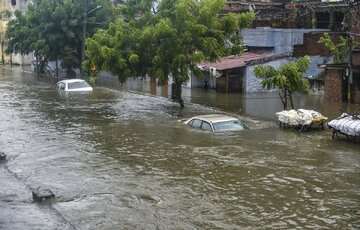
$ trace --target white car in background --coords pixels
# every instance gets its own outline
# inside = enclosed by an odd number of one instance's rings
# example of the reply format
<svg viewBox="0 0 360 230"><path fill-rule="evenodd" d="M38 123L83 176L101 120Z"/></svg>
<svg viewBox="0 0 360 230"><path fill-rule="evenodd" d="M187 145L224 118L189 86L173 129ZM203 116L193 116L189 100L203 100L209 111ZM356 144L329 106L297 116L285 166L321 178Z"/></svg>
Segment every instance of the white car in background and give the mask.
<svg viewBox="0 0 360 230"><path fill-rule="evenodd" d="M62 80L58 82L55 86L56 89L61 91L72 92L88 92L93 90L93 89L85 80L79 79L65 79L67 80Z"/></svg>
<svg viewBox="0 0 360 230"><path fill-rule="evenodd" d="M185 121L184 124L188 125L188 126L206 131L213 132L237 131L243 130L248 128L243 122L238 119L237 118L226 115L218 114L210 114L208 115L202 115L193 117Z"/></svg>

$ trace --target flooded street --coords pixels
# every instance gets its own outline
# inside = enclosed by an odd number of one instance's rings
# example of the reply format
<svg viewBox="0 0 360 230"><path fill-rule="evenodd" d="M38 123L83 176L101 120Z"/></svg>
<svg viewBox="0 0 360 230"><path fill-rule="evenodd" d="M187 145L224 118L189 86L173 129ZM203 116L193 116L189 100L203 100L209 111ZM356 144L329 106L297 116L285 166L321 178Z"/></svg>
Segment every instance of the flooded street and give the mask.
<svg viewBox="0 0 360 230"><path fill-rule="evenodd" d="M138 91L142 84L124 88L109 81L100 82L92 93L78 94L60 93L53 89L54 81L36 77L17 68L12 69L0 67L0 121L1 125L0 150L7 154L8 161L0 164L0 229L360 229L360 145L340 140L332 140L330 130L301 133L279 129L275 121L274 112L281 110L280 100L275 96L264 103L264 95L218 95L210 91L194 90L184 90L185 109L181 110L178 104L160 96ZM177 121L195 115L217 112L228 112L242 119L252 129L241 132L225 134L213 134L190 129ZM339 108L355 111L360 107L325 102L319 97L300 97L296 99L297 105L307 105L332 119L340 115ZM32 201L31 190L39 187L52 189L57 198L39 204Z"/></svg>

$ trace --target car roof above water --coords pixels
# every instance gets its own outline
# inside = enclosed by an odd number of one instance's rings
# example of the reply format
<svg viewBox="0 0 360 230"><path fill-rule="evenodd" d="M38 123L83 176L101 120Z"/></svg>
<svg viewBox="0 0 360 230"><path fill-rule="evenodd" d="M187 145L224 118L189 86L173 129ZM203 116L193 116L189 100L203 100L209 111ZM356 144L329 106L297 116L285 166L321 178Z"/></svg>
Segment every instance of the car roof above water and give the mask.
<svg viewBox="0 0 360 230"><path fill-rule="evenodd" d="M204 115L196 116L191 119L193 119L197 118L203 120L213 123L225 121L236 120L238 119L227 115L217 114L207 114L209 115Z"/></svg>
<svg viewBox="0 0 360 230"><path fill-rule="evenodd" d="M79 82L83 82L86 80L78 79L67 79L59 81L59 82L70 83Z"/></svg>

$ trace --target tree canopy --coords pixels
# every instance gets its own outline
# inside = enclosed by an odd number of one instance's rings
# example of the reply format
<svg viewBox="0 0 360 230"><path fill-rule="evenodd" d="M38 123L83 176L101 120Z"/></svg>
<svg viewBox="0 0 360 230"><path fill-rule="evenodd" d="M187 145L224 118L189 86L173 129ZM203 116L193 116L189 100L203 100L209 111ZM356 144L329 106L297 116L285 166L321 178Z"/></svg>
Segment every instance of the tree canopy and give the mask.
<svg viewBox="0 0 360 230"><path fill-rule="evenodd" d="M292 97L292 92L308 93L310 89L309 82L303 76L309 67L311 60L309 56L305 56L296 60L283 65L278 69L276 69L272 66L268 65L264 66L257 66L254 70L255 76L261 79L261 83L263 88L271 89L278 88L282 90L282 91L279 95L283 104L284 109L287 109L287 98L290 98L291 105L294 110L294 107Z"/></svg>
<svg viewBox="0 0 360 230"><path fill-rule="evenodd" d="M349 46L348 39L341 36L338 38L340 39L339 43L335 44L328 33L324 33L324 35L319 39L318 43L323 44L327 47L332 55L334 55L333 60L333 62L337 64L346 62L346 60L345 59L348 53L348 48Z"/></svg>
<svg viewBox="0 0 360 230"><path fill-rule="evenodd" d="M148 0L128 0L121 10L121 17L109 25L108 29L99 30L92 38L87 39L87 59L84 64L85 68L95 65L97 70L104 70L118 76L121 81L125 81L128 77L142 77L149 76L156 77L160 83L165 83L170 75L181 92L181 85L189 80L191 72L201 77L202 72L198 69L196 63L203 61L216 61L221 57L242 52L242 39L237 33L240 27L249 27L255 16L253 12L242 14L228 14L220 16L226 2L225 0L206 0L202 1L188 0L164 0L160 1ZM181 93L179 97L180 103L183 107Z"/></svg>
<svg viewBox="0 0 360 230"><path fill-rule="evenodd" d="M99 5L102 7L88 15L87 32L88 35L93 35L97 29L104 26L100 23L108 23L113 20L114 12L114 8L110 0L35 0L28 5L28 9L25 14L19 12L15 12L15 18L9 21L7 32L7 53L13 53L28 54L35 51L37 55L43 56L52 61L61 60L64 68L72 69L80 66L82 35L82 28L85 14L87 14L87 9L92 9Z"/></svg>
<svg viewBox="0 0 360 230"><path fill-rule="evenodd" d="M318 43L322 44L329 49L330 52L333 56L333 62L336 64L347 63L348 61L347 57L348 58L351 47L355 47L359 45L359 43L348 38L341 36L339 36L339 42L336 43L333 41L328 33L324 33L324 35L319 39Z"/></svg>

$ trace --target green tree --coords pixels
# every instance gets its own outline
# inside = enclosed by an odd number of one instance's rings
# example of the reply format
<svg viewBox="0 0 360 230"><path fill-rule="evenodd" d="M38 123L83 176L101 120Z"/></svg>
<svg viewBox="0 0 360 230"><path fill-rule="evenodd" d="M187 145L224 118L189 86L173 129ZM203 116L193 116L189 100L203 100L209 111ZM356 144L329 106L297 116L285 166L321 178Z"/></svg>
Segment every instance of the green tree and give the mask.
<svg viewBox="0 0 360 230"><path fill-rule="evenodd" d="M333 56L333 62L337 64L346 62L345 58L347 57L349 44L347 39L341 36L340 37L339 36L340 40L336 45L333 41L328 33L324 33L324 35L319 39L318 43L325 45Z"/></svg>
<svg viewBox="0 0 360 230"><path fill-rule="evenodd" d="M328 33L324 33L324 35L319 39L318 43L322 44L329 49L330 52L333 56L333 61L335 64L348 63L348 60L349 50L351 50L351 47L355 47L359 45L360 45L360 43L359 43L355 41L350 41L349 39L342 36L339 37L339 42L336 43L333 41Z"/></svg>
<svg viewBox="0 0 360 230"><path fill-rule="evenodd" d="M286 110L288 106L288 97L289 97L292 109L294 109L294 106L292 98L292 93L297 92L304 93L308 93L310 89L309 83L307 79L303 78L303 75L309 67L311 60L309 56L305 56L296 60L283 65L278 69L276 69L270 65L264 66L257 66L254 71L255 76L261 79L261 83L263 88L271 89L278 88L280 89L279 95L282 102L284 110Z"/></svg>
<svg viewBox="0 0 360 230"><path fill-rule="evenodd" d="M242 40L236 32L242 27L249 27L255 16L253 12L242 14L228 14L222 17L220 15L225 6L226 0L206 0L202 1L186 0L164 0L160 1L144 0L128 0L121 10L121 17L111 24L107 30L99 30L93 38L87 39L87 60L84 65L88 68L95 65L96 69L108 71L117 76L123 82L130 77L143 77L147 76L156 77L160 84L167 82L169 75L175 81L176 95L181 107L185 106L181 97L181 85L188 81L191 72L201 77L202 73L197 67L196 63L203 61L216 61L221 57L242 52Z"/></svg>
<svg viewBox="0 0 360 230"><path fill-rule="evenodd" d="M43 56L50 61L62 60L62 67L71 70L80 66L82 37L82 29L84 18L86 13L85 9L92 9L99 5L103 6L98 10L88 15L88 20L87 29L88 35L93 35L97 29L103 25L95 22L108 23L113 19L114 11L114 7L110 0L80 0L76 1L72 0L35 0L28 5L28 9L25 14L19 12L15 12L15 18L9 21L7 32L7 48L6 52L9 54L13 53L28 54L35 51L36 54Z"/></svg>

